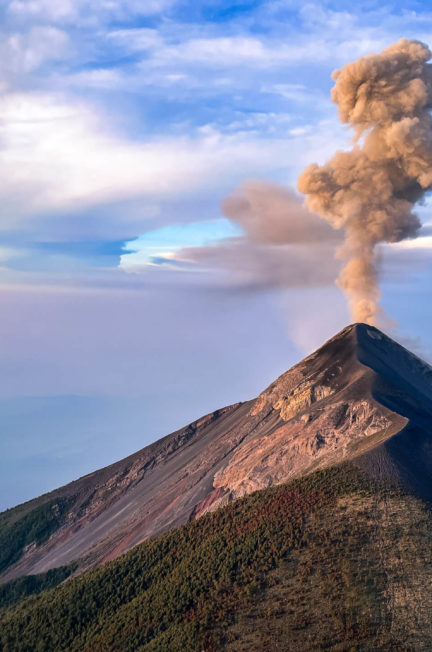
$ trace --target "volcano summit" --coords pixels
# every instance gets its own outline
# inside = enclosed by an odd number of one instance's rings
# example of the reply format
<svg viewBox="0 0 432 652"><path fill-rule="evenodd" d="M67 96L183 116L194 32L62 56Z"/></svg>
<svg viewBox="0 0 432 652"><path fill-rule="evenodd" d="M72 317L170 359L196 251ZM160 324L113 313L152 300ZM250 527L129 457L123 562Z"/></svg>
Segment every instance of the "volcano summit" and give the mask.
<svg viewBox="0 0 432 652"><path fill-rule="evenodd" d="M227 407L205 416L123 460L88 475L59 489L1 514L1 579L5 581L24 575L39 573L76 561L81 572L111 560L149 538L193 520L246 494L304 476L318 469L350 461L373 478L399 484L428 499L432 496L432 368L374 327L362 323L347 327L311 355L282 375L255 399Z"/></svg>
<svg viewBox="0 0 432 652"><path fill-rule="evenodd" d="M432 516L432 368L372 326L357 323L345 329L274 382L254 400L221 409L160 440L125 459L0 515L0 648L12 652L23 650L170 650L254 652L270 649L430 650L432 646Z"/></svg>

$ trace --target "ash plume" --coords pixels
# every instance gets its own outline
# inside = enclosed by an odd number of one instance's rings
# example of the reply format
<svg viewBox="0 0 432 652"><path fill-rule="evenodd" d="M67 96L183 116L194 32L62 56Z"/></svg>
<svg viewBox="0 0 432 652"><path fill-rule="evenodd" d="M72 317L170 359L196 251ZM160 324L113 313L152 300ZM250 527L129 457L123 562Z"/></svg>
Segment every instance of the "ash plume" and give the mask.
<svg viewBox="0 0 432 652"><path fill-rule="evenodd" d="M338 272L339 266L333 257L334 248L341 243L340 234L304 206L304 201L292 190L268 181L246 180L222 201L222 213L232 222L240 226L243 233L237 237L223 240L215 244L182 248L176 255L176 259L185 263L194 264L203 269L224 271L224 283L233 288L243 288L250 291L264 289L321 287L330 285Z"/></svg>
<svg viewBox="0 0 432 652"><path fill-rule="evenodd" d="M258 243L272 245L321 243L325 241L337 241L338 237L333 230L303 205L296 193L289 189L267 181L246 180L221 202L222 213L242 228L250 241Z"/></svg>
<svg viewBox="0 0 432 652"><path fill-rule="evenodd" d="M402 39L380 53L366 56L333 72L332 100L337 104L340 120L354 128L353 148L349 151L339 151L324 165L311 164L298 177L298 190L307 196L307 206L326 220L336 229L344 229L344 244L337 249L336 256L346 261L337 282L347 296L354 320L375 324L381 313L377 263L377 244L387 242L392 243L416 236L421 225L413 209L432 186L432 126L430 112L432 105L432 65L427 63L431 56L429 48L419 41Z"/></svg>

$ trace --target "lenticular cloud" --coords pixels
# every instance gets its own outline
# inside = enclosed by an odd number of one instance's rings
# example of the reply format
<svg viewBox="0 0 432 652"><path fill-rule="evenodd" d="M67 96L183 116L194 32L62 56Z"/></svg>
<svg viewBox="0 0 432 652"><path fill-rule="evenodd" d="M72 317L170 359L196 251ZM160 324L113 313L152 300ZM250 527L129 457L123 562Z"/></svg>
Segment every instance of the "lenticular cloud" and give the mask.
<svg viewBox="0 0 432 652"><path fill-rule="evenodd" d="M432 186L432 125L430 111L432 104L432 65L427 63L431 56L430 48L418 41L402 39L380 53L363 57L333 72L334 85L331 99L337 104L341 121L349 124L356 130L351 151L339 151L324 165L310 164L298 178L298 189L307 196L307 206L330 223L335 229L344 229L344 243L337 251L337 256L346 261L337 281L347 296L354 320L375 324L380 312L376 245L416 237L421 222L413 211L414 206Z"/></svg>

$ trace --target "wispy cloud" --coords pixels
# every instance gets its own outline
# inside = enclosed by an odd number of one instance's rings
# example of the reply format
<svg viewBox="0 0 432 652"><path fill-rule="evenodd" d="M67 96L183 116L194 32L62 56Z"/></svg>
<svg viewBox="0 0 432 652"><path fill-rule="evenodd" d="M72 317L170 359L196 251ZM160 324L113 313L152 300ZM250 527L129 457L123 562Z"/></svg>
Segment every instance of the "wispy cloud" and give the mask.
<svg viewBox="0 0 432 652"><path fill-rule="evenodd" d="M241 135L221 135L213 127L202 128L187 136L175 138L161 138L131 141L110 130L104 115L85 103L65 103L59 96L26 93L5 95L0 111L2 142L2 229L8 228L21 217L62 210L138 196L154 197L187 194L226 186L228 178L265 170L277 158L283 160L285 143L279 141L260 139L246 139Z"/></svg>
<svg viewBox="0 0 432 652"><path fill-rule="evenodd" d="M12 16L23 19L40 19L57 23L90 24L97 19L113 19L122 20L135 16L150 16L165 11L174 5L177 0L148 0L144 3L137 0L129 0L125 2L118 0L63 0L59 2L55 0L13 0L7 5L8 13Z"/></svg>

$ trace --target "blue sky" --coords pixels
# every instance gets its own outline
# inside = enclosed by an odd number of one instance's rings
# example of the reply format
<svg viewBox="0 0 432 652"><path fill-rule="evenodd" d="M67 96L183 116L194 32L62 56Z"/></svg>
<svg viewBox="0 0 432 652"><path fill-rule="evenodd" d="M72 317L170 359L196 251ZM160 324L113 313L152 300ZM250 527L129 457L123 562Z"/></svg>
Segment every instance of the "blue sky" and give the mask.
<svg viewBox="0 0 432 652"><path fill-rule="evenodd" d="M330 99L331 71L361 55L380 50L403 36L432 44L432 12L426 2L323 2L184 2L173 0L8 0L1 4L0 135L0 276L2 311L0 326L0 417L5 445L2 493L5 507L121 457L207 411L255 395L271 380L349 321L345 301L333 282L335 272L331 258L322 270L311 245L306 250L273 243L264 249L246 247L242 228L222 214L221 201L248 179L295 188L297 176L310 161L324 162L338 148L348 147L350 135L340 123ZM399 322L397 335L427 356L432 348L430 329L431 241L425 237L414 245L386 249L382 256L383 302L389 314ZM36 400L42 406L31 419L10 417L20 404L25 415ZM43 426L47 419L58 436L57 447ZM426 225L430 220L429 202L419 210ZM45 470L57 464L55 477Z"/></svg>

